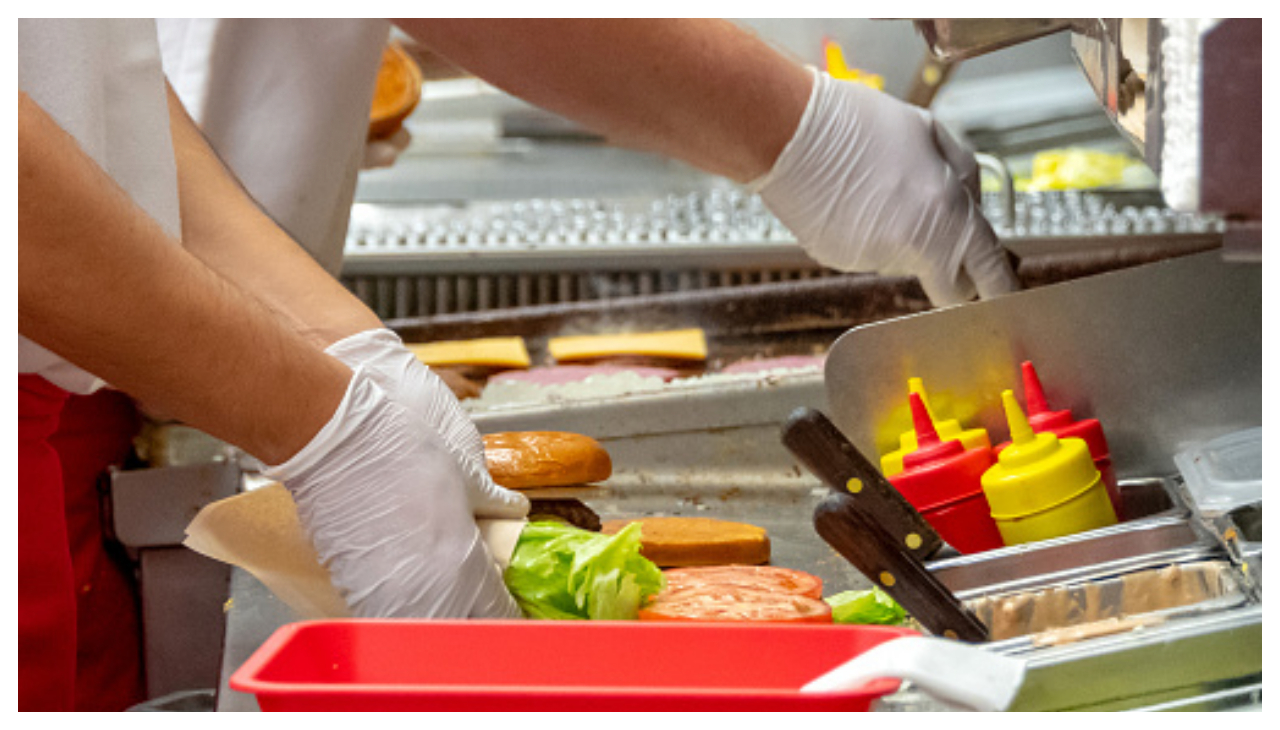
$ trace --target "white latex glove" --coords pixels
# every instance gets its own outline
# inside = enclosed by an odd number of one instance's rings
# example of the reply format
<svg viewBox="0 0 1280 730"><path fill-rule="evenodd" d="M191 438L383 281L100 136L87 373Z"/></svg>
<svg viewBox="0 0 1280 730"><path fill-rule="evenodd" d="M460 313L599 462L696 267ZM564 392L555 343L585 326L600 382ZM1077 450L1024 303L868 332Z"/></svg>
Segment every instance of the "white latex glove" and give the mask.
<svg viewBox="0 0 1280 730"><path fill-rule="evenodd" d="M398 335L387 328L365 331L348 337L329 346L325 351L353 369L362 366L368 367L371 377L392 399L422 417L443 440L458 461L466 478L467 492L474 516L488 518L520 518L528 515L529 501L523 494L497 486L489 473L485 461L483 441L478 431L446 384L405 347Z"/></svg>
<svg viewBox="0 0 1280 730"><path fill-rule="evenodd" d="M766 176L752 185L769 209L794 235L814 260L834 269L917 276L929 298L937 306L964 302L977 294L985 298L1019 288L1007 256L981 212L975 158L926 112L861 84L835 80L826 73L814 70L816 84L796 133Z"/></svg>
<svg viewBox="0 0 1280 730"><path fill-rule="evenodd" d="M400 156L408 147L412 141L412 137L408 130L402 126L391 135L382 139L368 140L365 145L361 168L366 169L386 168L393 166Z"/></svg>
<svg viewBox="0 0 1280 730"><path fill-rule="evenodd" d="M447 445L421 417L392 400L374 382L366 368L356 369L342 402L329 421L308 444L284 464L267 468L266 477L282 482L293 495L301 522L334 584L357 617L482 618L517 618L521 615L472 516L465 477Z"/></svg>

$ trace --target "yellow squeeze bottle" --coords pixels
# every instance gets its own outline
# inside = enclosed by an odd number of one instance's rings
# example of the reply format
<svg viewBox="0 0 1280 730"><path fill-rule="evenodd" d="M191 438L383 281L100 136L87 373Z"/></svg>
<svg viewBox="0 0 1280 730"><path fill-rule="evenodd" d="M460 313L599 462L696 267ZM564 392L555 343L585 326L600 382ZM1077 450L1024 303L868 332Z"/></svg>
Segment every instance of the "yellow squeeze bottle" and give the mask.
<svg viewBox="0 0 1280 730"><path fill-rule="evenodd" d="M959 440L967 451L976 448L989 449L991 445L988 432L983 428L964 429L956 419L936 420L930 408L921 377L910 377L908 381L909 394L914 393L919 396L941 441ZM899 449L885 454L881 458L881 470L885 477L895 476L904 470L904 457L918 448L917 432L913 428L901 433L899 440Z"/></svg>
<svg viewBox="0 0 1280 730"><path fill-rule="evenodd" d="M1004 390L1002 398L1011 436L1011 444L999 453L998 462L984 473L981 480L996 525L1006 545L1020 544L1063 536L1115 524L1117 519L1100 474L1085 442L1077 438L1059 438L1050 432L1034 433L1012 390Z"/></svg>

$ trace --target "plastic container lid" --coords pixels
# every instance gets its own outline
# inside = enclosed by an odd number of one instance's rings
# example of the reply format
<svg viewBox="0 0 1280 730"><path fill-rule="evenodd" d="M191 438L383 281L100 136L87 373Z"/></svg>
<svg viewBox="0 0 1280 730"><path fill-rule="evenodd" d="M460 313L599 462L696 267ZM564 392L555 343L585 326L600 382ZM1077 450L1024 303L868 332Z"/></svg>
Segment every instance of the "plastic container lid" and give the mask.
<svg viewBox="0 0 1280 730"><path fill-rule="evenodd" d="M1190 447L1175 455L1174 460L1185 481L1188 492L1201 511L1228 511L1242 505L1261 501L1262 457L1262 428L1257 427L1231 433Z"/></svg>

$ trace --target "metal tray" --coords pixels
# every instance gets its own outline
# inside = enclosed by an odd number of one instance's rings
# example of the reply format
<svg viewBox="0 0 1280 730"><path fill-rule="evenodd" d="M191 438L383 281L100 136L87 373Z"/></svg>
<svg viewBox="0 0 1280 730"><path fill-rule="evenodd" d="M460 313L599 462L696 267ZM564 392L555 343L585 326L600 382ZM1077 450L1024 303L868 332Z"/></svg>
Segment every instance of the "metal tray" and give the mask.
<svg viewBox="0 0 1280 730"><path fill-rule="evenodd" d="M1111 564L1067 578L1045 579L1040 585L1013 590L994 590L964 603L992 628L997 640L982 646L992 651L1019 656L1027 660L1028 671L1011 711L1089 711L1224 710L1257 709L1261 707L1262 637L1262 604L1248 596L1236 565L1225 559L1220 548L1186 549L1180 556L1154 555L1121 571ZM910 686L880 701L877 709L884 711L935 711L948 708ZM1144 585L1173 577L1180 580L1182 590L1147 593ZM1067 624L1069 628L1041 631L1036 620L1051 617L1051 625ZM1006 606L1006 621L996 621L993 616L1002 604Z"/></svg>
<svg viewBox="0 0 1280 730"><path fill-rule="evenodd" d="M1261 708L1262 636L1262 605L1247 603L1231 608L1171 617L1138 630L1023 652L1029 668L1011 711L1152 711L1175 710L1223 711L1257 710ZM877 702L877 711L944 711L950 708L910 686Z"/></svg>
<svg viewBox="0 0 1280 730"><path fill-rule="evenodd" d="M965 600L965 604L989 627L993 642L1002 643L1005 651L1086 640L1092 636L1132 631L1174 616L1218 611L1244 604L1249 599L1241 588L1234 565L1210 552L1189 553L1180 560L1153 561L1141 568L1118 572L1104 568L1087 577L1058 582L1047 582L1035 588L993 592ZM1071 633L1072 628L1083 630L1079 637Z"/></svg>
<svg viewBox="0 0 1280 730"><path fill-rule="evenodd" d="M964 595L979 591L1010 589L1045 580L1061 580L1107 567L1117 570L1163 556L1177 555L1188 549L1210 549L1217 542L1190 518L1190 512L1164 477L1121 481L1120 488L1131 517L1123 523L1058 538L934 561L928 567L953 592Z"/></svg>

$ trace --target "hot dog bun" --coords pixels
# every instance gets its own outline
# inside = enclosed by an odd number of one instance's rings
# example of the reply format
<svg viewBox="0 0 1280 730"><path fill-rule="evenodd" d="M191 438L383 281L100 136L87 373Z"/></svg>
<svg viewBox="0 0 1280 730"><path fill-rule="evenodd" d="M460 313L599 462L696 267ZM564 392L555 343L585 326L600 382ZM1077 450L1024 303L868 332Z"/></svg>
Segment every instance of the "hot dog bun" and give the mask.
<svg viewBox="0 0 1280 730"><path fill-rule="evenodd" d="M484 436L486 461L491 475L500 486L512 489L527 489L583 485L605 480L612 474L612 464L608 452L593 438L577 433L545 431L493 433Z"/></svg>
<svg viewBox="0 0 1280 730"><path fill-rule="evenodd" d="M770 560L771 548L767 532L762 528L749 524L699 517L645 517L632 520L623 519L606 521L602 524L601 533L614 534L630 522L639 522L641 526L641 554L660 567L679 567L736 564L754 565L766 563Z"/></svg>

